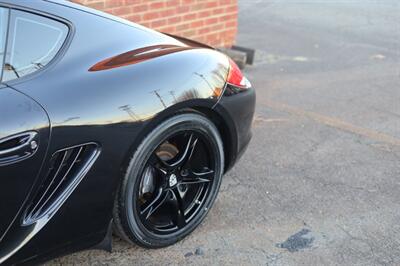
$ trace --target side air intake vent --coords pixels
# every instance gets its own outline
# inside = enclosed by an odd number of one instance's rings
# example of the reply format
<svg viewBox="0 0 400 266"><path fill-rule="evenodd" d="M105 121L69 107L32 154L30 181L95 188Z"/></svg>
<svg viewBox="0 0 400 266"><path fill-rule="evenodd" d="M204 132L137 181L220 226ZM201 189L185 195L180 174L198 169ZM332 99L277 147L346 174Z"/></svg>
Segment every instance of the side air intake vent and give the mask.
<svg viewBox="0 0 400 266"><path fill-rule="evenodd" d="M93 142L72 147L57 151L52 157L50 161L50 167L43 182L26 210L25 218L23 224L31 224L44 217L50 218L61 206L74 190L83 178L99 155L99 146Z"/></svg>

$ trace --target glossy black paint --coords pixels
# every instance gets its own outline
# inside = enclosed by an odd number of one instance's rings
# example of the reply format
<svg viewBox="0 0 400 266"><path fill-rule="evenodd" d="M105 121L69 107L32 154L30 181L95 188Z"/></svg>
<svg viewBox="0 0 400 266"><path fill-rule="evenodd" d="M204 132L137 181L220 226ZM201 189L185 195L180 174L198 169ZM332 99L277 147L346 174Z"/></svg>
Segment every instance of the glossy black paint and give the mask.
<svg viewBox="0 0 400 266"><path fill-rule="evenodd" d="M0 154L0 175L1 179L0 192L1 197L0 206L1 213L0 226L0 257L6 248L3 245L3 238L10 224L20 211L22 205L33 184L40 169L42 162L45 157L50 133L48 117L44 111L36 102L24 95L8 88L0 89L0 124L1 126L0 139L8 139L12 140L22 133L35 132L37 135L33 138L38 144L37 149L31 149L28 142L28 149L22 148L14 151L3 147L0 143L0 151L5 153ZM10 146L4 143L4 146Z"/></svg>
<svg viewBox="0 0 400 266"><path fill-rule="evenodd" d="M50 17L67 24L70 29L68 39L56 58L48 66L37 72L5 84L0 84L0 140L18 133L29 131L38 132L38 148L31 157L18 163L0 167L0 209L2 219L0 223L0 259L10 250L18 248L17 252L3 263L8 264L37 262L66 253L97 245L109 234L115 190L131 153L149 131L162 120L188 108L201 111L216 123L222 134L226 151L226 170L230 168L245 148L251 137L250 128L254 111L255 95L252 89L223 96L229 65L227 57L203 46L190 47L176 39L147 29L134 24L128 25L111 16L91 11L66 1L46 1L0 0L0 5ZM24 210L42 184L50 165L50 156L61 149L89 142L97 143L101 148L101 152L91 168L72 194L53 217L40 230L38 225L21 226ZM128 52L155 46L179 47L172 53L162 53L133 64L121 64L99 71L89 71L109 58L115 58Z"/></svg>
<svg viewBox="0 0 400 266"><path fill-rule="evenodd" d="M252 137L251 127L255 110L256 96L254 89L241 90L239 93L237 90L230 90L230 85L228 85L224 92L224 96L220 98L219 104L213 109L223 117L229 132L230 146L225 146L229 151L229 161L226 167L228 171L234 164L244 153Z"/></svg>

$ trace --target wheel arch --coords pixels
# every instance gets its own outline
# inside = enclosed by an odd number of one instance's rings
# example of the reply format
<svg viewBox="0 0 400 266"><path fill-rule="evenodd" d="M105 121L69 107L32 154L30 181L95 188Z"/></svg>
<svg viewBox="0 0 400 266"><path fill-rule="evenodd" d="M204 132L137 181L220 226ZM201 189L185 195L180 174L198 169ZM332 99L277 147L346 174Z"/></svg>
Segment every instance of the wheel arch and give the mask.
<svg viewBox="0 0 400 266"><path fill-rule="evenodd" d="M232 166L236 157L234 157L236 144L234 131L229 124L229 123L223 115L214 109L201 106L195 106L191 108L209 118L212 123L217 127L223 143L225 160L224 170L225 174Z"/></svg>
<svg viewBox="0 0 400 266"><path fill-rule="evenodd" d="M233 126L226 120L230 120L221 111L217 111L214 107L216 102L214 100L206 99L197 99L178 103L158 113L148 121L146 123L138 134L134 141L132 142L128 151L124 156L124 159L120 168L123 174L128 167L131 156L143 140L145 136L151 132L156 126L167 119L172 117L177 114L182 113L198 113L208 118L217 128L223 142L225 159L224 172L227 172L232 166L235 160L236 138L236 134L234 133Z"/></svg>

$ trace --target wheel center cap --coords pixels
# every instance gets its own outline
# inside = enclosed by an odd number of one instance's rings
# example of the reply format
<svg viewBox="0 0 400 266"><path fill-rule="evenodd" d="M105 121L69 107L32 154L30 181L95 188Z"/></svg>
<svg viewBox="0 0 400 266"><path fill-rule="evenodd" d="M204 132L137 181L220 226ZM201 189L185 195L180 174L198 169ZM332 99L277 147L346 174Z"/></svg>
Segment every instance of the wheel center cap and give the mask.
<svg viewBox="0 0 400 266"><path fill-rule="evenodd" d="M177 184L177 178L175 174L171 174L169 178L169 186L171 187Z"/></svg>

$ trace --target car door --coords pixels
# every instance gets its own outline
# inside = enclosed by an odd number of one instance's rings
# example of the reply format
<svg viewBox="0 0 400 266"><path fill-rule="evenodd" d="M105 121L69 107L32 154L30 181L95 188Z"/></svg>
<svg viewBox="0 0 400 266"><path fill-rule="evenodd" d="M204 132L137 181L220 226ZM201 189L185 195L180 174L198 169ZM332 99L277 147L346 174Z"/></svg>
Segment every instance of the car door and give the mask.
<svg viewBox="0 0 400 266"><path fill-rule="evenodd" d="M46 154L48 144L50 135L50 128L49 119L46 113L39 104L29 97L9 87L4 84L0 84L0 243L3 238L7 230L22 208L23 204L29 193L37 177ZM10 10L0 6L0 70L3 78L4 66L4 58L6 47Z"/></svg>

